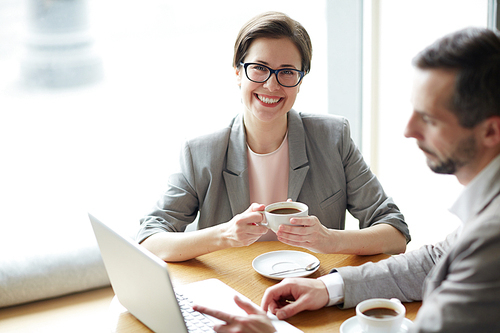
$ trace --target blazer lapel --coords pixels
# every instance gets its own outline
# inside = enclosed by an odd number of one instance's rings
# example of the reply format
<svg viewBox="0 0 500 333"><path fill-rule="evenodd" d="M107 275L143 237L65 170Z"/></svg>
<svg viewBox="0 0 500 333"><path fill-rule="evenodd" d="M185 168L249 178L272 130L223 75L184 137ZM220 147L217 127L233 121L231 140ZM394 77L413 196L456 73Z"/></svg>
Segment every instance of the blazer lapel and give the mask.
<svg viewBox="0 0 500 333"><path fill-rule="evenodd" d="M240 113L235 119L233 123L229 140L227 156L227 168L223 171L223 175L225 182L233 216L246 210L250 204L247 162L247 152L245 132L242 115ZM288 197L294 201L298 198L309 169L309 163L306 152L305 135L303 125L300 116L293 108L288 114L288 132L290 165L288 187Z"/></svg>
<svg viewBox="0 0 500 333"><path fill-rule="evenodd" d="M233 216L246 210L250 204L248 175L247 162L246 139L242 116L240 113L235 119L231 127L231 131L228 146L226 170L222 171Z"/></svg>
<svg viewBox="0 0 500 333"><path fill-rule="evenodd" d="M293 108L288 114L288 126L289 154L290 164L288 188L288 197L295 201L296 201L301 190L309 169L309 163L306 152L305 137L303 125L300 116Z"/></svg>

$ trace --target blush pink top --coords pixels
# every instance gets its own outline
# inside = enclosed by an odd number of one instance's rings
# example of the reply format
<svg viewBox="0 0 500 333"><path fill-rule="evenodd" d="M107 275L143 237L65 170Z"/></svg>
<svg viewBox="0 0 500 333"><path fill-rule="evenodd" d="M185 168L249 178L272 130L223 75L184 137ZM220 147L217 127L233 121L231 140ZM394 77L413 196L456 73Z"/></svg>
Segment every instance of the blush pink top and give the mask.
<svg viewBox="0 0 500 333"><path fill-rule="evenodd" d="M258 154L252 151L248 145L247 153L249 181L250 203L258 203L266 205L276 202L287 200L288 190L289 162L289 155L287 133L282 143L278 149L273 152L266 154ZM275 233L270 230L260 238L259 241L277 240Z"/></svg>

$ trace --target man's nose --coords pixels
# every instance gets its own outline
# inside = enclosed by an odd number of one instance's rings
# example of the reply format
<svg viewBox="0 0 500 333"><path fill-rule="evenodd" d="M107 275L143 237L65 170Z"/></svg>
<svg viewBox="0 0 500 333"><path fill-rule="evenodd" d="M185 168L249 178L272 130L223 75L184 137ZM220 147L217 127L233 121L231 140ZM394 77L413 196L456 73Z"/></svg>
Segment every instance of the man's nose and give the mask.
<svg viewBox="0 0 500 333"><path fill-rule="evenodd" d="M407 138L414 138L419 139L417 138L421 136L419 133L420 133L418 129L419 128L418 124L417 113L413 112L405 128L404 132L404 136Z"/></svg>

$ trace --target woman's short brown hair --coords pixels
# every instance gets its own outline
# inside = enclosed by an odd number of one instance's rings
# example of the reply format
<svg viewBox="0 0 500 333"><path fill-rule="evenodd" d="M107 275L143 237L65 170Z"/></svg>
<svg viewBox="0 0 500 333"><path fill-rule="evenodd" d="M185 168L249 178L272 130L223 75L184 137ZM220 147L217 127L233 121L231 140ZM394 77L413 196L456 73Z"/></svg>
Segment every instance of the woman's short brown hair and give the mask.
<svg viewBox="0 0 500 333"><path fill-rule="evenodd" d="M280 38L285 37L290 39L297 47L301 55L302 63L302 69L306 74L310 71L312 54L312 46L310 38L306 30L302 25L285 14L278 12L267 12L256 16L246 23L241 29L236 40L234 48L233 66L237 68L244 59L252 42L258 38Z"/></svg>

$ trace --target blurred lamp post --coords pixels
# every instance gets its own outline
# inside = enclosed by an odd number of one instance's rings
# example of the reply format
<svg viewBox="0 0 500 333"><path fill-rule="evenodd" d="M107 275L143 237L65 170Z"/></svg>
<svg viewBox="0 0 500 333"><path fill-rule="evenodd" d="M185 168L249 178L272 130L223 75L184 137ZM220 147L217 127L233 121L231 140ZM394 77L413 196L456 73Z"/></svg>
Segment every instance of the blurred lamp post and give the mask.
<svg viewBox="0 0 500 333"><path fill-rule="evenodd" d="M27 0L28 18L28 32L26 42L26 53L21 65L21 74L24 82L29 86L35 86L51 88L60 88L80 86L98 82L102 77L102 65L100 57L94 52L94 42L90 33L88 15L87 0Z"/></svg>

